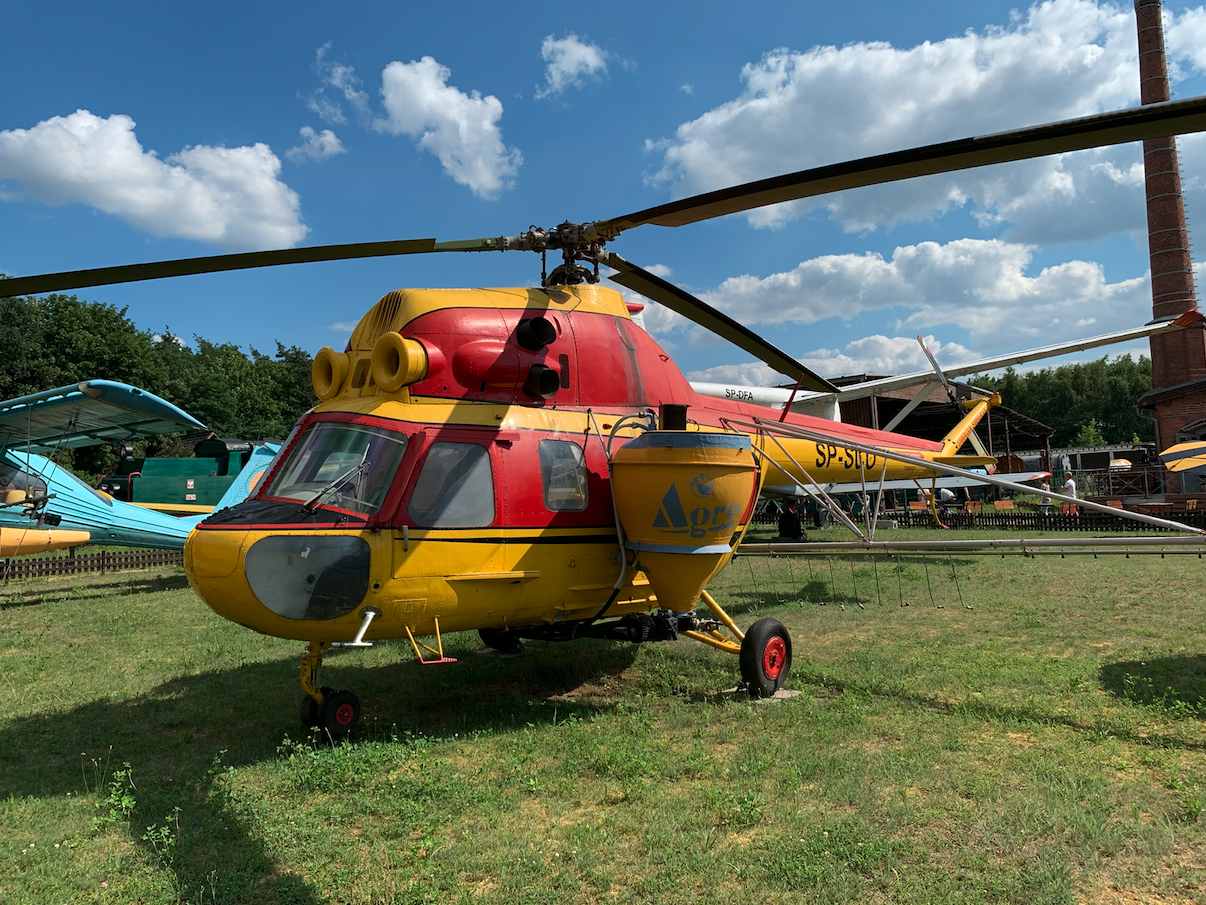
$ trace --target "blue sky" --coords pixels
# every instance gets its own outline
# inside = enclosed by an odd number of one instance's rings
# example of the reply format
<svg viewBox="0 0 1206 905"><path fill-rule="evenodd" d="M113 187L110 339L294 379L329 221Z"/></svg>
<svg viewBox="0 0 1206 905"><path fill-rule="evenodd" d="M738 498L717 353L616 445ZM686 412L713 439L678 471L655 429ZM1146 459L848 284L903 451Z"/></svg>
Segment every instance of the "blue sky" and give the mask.
<svg viewBox="0 0 1206 905"><path fill-rule="evenodd" d="M529 226L616 216L699 191L852 157L1134 105L1139 94L1132 4L1061 0L1040 4L851 1L834 3L612 3L597 15L566 7L525 13L513 5L292 4L289 8L220 3L199 9L145 3L22 5L6 12L7 48L0 61L0 271L24 274L272 247L423 237L453 239L516 233ZM723 308L823 374L887 373L924 367L913 336L924 333L947 362L1135 326L1151 316L1138 148L1127 146L883 187L676 229L642 226L611 247ZM405 286L526 285L540 278L536 255L430 255L302 266L86 290L81 296L125 307L139 326L271 351L275 340L308 348L344 344L350 326L386 291ZM647 324L688 374L743 382L774 380L746 356L655 308ZM1170 4L1167 28L1176 97L1206 92L1206 9ZM1181 142L1190 224L1205 206L1206 142L1194 136Z"/></svg>

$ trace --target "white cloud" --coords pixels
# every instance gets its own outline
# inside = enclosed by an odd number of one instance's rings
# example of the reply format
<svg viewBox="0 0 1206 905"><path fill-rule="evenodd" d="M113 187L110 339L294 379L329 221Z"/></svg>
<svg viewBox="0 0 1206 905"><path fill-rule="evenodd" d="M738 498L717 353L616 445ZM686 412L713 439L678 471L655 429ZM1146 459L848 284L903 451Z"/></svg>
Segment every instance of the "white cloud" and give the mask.
<svg viewBox="0 0 1206 905"><path fill-rule="evenodd" d="M285 152L285 156L295 163L301 163L307 160L318 161L347 152L346 149L331 129L325 129L318 133L308 125L300 130L301 143Z"/></svg>
<svg viewBox="0 0 1206 905"><path fill-rule="evenodd" d="M1038 340L1052 342L1084 335L1077 323L1091 309L1103 332L1145 322L1150 308L1150 284L1147 276L1109 284L1099 263L1075 260L1044 268L1036 275L1029 275L1032 247L1002 240L959 239L943 244L928 242L896 248L890 260L874 253L824 256L805 261L792 270L760 278L747 275L731 278L701 298L744 323L810 323L837 316L846 321L869 311L906 312L896 320L896 328L912 330L950 323L969 331L975 348L996 349Z"/></svg>
<svg viewBox="0 0 1206 905"><path fill-rule="evenodd" d="M811 370L827 377L862 374L875 375L893 375L926 369L930 367L915 337L891 337L877 334L849 342L842 350L821 348L806 353L796 359ZM689 380L751 386L774 386L783 383L783 376L759 361L741 364L720 366L688 373ZM926 336L926 342L940 364L951 365L975 359L977 355L958 343L942 343L932 336Z"/></svg>
<svg viewBox="0 0 1206 905"><path fill-rule="evenodd" d="M334 331L342 333L352 333L358 324L357 322L338 322L328 325L328 329Z"/></svg>
<svg viewBox="0 0 1206 905"><path fill-rule="evenodd" d="M577 88L582 86L584 77L600 78L607 73L608 54L597 45L580 40L576 34L570 32L566 37L558 39L549 34L542 43L541 56L546 61L545 86L536 88L536 99L559 94L571 87Z"/></svg>
<svg viewBox="0 0 1206 905"><path fill-rule="evenodd" d="M813 48L805 52L777 49L743 68L744 93L679 127L673 139L648 144L663 155L655 180L671 184L679 197L778 174L928 143L1004 130L1122 107L1137 102L1138 84L1133 11L1094 0L1050 0L1000 26L903 49L880 42ZM1083 240L1143 227L1142 195L1133 190L1140 173L1138 148L1126 146L897 183L761 209L748 214L754 226L776 226L812 208L823 207L847 230L860 231L904 220L925 219L968 204L984 222L1011 221L1023 241ZM1206 12L1198 8L1170 21L1168 49L1178 66L1206 69ZM1181 142L1187 165L1206 160L1206 144L1196 137Z"/></svg>
<svg viewBox="0 0 1206 905"><path fill-rule="evenodd" d="M306 101L307 107L325 121L335 124L345 124L347 120L342 104L347 103L351 108L356 119L366 126L371 119L368 94L360 88L361 82L353 67L328 60L325 55L330 48L330 41L317 49L313 68L320 78L321 85Z"/></svg>
<svg viewBox="0 0 1206 905"><path fill-rule="evenodd" d="M306 101L307 107L326 121L337 124L346 123L345 103L360 126L391 135L406 135L416 140L419 148L436 156L447 174L482 198L492 199L511 184L523 161L520 150L505 147L499 123L504 109L498 98L475 91L467 94L447 84L452 72L429 56L408 63L392 62L383 69L381 93L386 115L376 117L354 67L326 59L329 43L317 49L314 67L322 83ZM338 139L326 129L323 134L338 144Z"/></svg>
<svg viewBox="0 0 1206 905"><path fill-rule="evenodd" d="M438 157L444 169L457 183L467 186L479 197L492 198L511 184L523 159L519 149L505 148L498 122L504 112L501 102L494 96L482 96L477 90L468 95L447 83L452 72L428 55L417 62L391 62L382 73L382 95L387 116L374 121L374 129L394 135L405 134L417 140L418 147Z"/></svg>
<svg viewBox="0 0 1206 905"><path fill-rule="evenodd" d="M1110 283L1098 263L1074 259L1030 274L1032 247L1002 240L959 239L945 244L927 242L896 248L889 260L875 253L822 256L801 263L791 270L762 277L747 275L730 278L699 297L749 327L764 333L774 329L773 341L790 353L790 325L877 315L890 328L903 333L951 326L968 333L971 347L991 354L1134 327L1146 321L1150 310L1150 280L1147 276ZM652 306L653 314L646 317L649 331L669 345L677 339L691 345L713 344L715 338L663 309ZM874 357L864 350L848 357L869 363ZM835 373L829 366L808 363L807 357L799 360L822 372ZM859 370L883 371L889 368L864 364ZM839 370L844 372L855 366L848 361Z"/></svg>
<svg viewBox="0 0 1206 905"><path fill-rule="evenodd" d="M688 95L693 95L693 86L689 83L685 83L680 86L680 91Z"/></svg>
<svg viewBox="0 0 1206 905"><path fill-rule="evenodd" d="M279 179L281 164L266 143L234 148L195 145L161 160L154 151L145 151L136 139L134 119L119 113L103 119L83 109L65 117L53 117L29 129L0 130L0 179L15 183L22 196L47 205L82 203L118 217L153 236L195 239L233 249L291 246L300 241L309 230L301 223L299 196ZM10 190L2 195L12 201L17 195Z"/></svg>

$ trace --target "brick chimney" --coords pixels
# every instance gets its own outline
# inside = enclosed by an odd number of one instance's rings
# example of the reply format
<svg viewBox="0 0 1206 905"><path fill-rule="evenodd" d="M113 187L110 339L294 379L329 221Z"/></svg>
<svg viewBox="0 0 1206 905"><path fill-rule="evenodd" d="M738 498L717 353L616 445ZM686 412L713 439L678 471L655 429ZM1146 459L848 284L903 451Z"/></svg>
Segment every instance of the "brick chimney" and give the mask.
<svg viewBox="0 0 1206 905"><path fill-rule="evenodd" d="M1153 300L1153 321L1168 321L1197 307L1175 137L1144 140L1143 145ZM1149 338L1153 369L1153 390L1138 401L1141 408L1150 408L1157 422L1157 451L1178 442L1178 434L1185 426L1206 418L1206 331L1199 325ZM1162 0L1135 0L1138 36L1141 104L1149 104L1170 100L1162 20ZM1176 490L1176 480L1170 473L1169 491Z"/></svg>

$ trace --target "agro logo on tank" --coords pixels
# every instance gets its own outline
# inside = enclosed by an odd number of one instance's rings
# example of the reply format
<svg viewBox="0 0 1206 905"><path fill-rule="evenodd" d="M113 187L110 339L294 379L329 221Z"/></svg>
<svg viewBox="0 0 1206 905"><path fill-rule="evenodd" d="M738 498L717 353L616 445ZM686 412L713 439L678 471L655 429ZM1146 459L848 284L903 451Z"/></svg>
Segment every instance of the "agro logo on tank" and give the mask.
<svg viewBox="0 0 1206 905"><path fill-rule="evenodd" d="M693 494L699 498L705 498L714 495L712 480L705 475L701 474L694 477L690 483L690 488Z"/></svg>
<svg viewBox="0 0 1206 905"><path fill-rule="evenodd" d="M671 483L653 520L653 527L669 534L686 534L695 539L701 539L710 533L723 531L733 527L740 511L740 505L736 503L729 505L706 505L693 507L689 512L685 510L677 486ZM691 495L699 499L715 498L712 480L703 474L693 477L689 484Z"/></svg>

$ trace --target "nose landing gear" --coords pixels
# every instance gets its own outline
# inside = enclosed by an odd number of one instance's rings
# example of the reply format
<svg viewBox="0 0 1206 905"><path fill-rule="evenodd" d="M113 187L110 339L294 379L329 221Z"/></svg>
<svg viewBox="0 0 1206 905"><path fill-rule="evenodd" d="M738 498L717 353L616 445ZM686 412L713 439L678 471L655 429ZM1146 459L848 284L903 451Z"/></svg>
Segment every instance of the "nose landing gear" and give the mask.
<svg viewBox="0 0 1206 905"><path fill-rule="evenodd" d="M345 738L358 724L361 712L360 703L356 695L349 691L318 686L318 675L323 653L330 643L313 641L301 662L301 684L306 693L301 702L300 713L303 728L307 730L315 729L334 742Z"/></svg>

